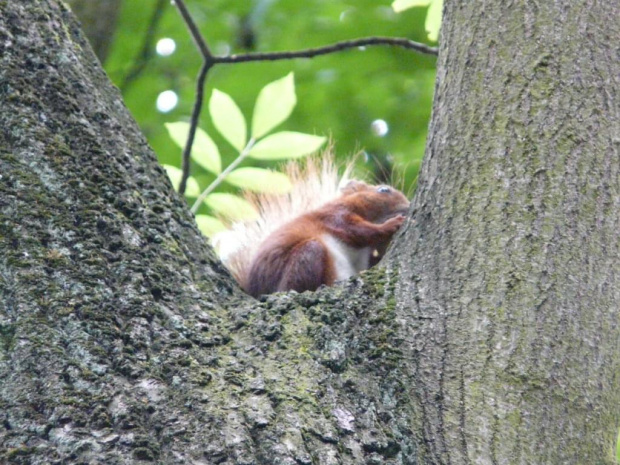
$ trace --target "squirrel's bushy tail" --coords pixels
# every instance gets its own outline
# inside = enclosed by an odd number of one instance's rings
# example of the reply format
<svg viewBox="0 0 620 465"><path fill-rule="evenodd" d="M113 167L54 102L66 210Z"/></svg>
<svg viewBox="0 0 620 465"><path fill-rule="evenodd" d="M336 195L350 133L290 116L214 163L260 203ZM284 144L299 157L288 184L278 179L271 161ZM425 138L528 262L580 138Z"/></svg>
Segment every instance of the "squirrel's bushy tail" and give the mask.
<svg viewBox="0 0 620 465"><path fill-rule="evenodd" d="M247 192L243 196L253 204L259 214L258 219L247 222L234 223L228 230L213 236L213 243L220 257L238 282L243 284L254 256L259 246L268 235L281 226L299 216L315 209L339 196L341 187L349 181L352 165L347 166L340 175L330 151L319 156L308 158L302 162L289 162L283 171L289 176L293 188L288 194L258 194Z"/></svg>

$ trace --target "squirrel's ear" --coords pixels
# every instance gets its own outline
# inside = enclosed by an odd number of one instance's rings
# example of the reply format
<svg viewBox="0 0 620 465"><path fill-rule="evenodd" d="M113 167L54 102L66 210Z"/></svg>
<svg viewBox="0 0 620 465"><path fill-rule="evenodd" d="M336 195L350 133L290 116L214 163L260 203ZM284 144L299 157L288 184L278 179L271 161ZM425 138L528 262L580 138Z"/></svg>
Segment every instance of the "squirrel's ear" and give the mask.
<svg viewBox="0 0 620 465"><path fill-rule="evenodd" d="M345 186L341 188L341 192L346 195L347 194L349 194L363 190L368 188L368 185L364 182L363 181L351 180Z"/></svg>

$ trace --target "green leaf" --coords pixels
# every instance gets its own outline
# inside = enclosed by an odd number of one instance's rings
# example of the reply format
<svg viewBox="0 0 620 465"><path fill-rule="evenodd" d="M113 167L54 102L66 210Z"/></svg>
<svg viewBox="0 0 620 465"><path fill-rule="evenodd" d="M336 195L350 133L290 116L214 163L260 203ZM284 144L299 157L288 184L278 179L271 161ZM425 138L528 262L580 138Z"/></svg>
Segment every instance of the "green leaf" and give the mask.
<svg viewBox="0 0 620 465"><path fill-rule="evenodd" d="M441 24L443 5L443 0L396 0L391 4L395 12L399 13L409 8L423 6L429 6L426 17L425 24L425 28L427 32L428 39L435 42L437 41Z"/></svg>
<svg viewBox="0 0 620 465"><path fill-rule="evenodd" d="M435 42L438 40L439 33L441 25L443 6L443 0L433 0L428 10L425 23L425 28L428 34L428 39Z"/></svg>
<svg viewBox="0 0 620 465"><path fill-rule="evenodd" d="M212 210L231 220L246 220L258 218L258 213L254 207L249 202L242 198L232 194L222 193L214 193L206 197L205 202Z"/></svg>
<svg viewBox="0 0 620 465"><path fill-rule="evenodd" d="M287 175L283 173L265 169L249 167L245 168L240 168L230 173L224 180L238 187L258 192L280 194L287 193L292 189L292 185Z"/></svg>
<svg viewBox="0 0 620 465"><path fill-rule="evenodd" d="M209 104L209 111L214 124L216 128L225 139L241 153L247 142L247 128L245 119L241 111L232 98L227 94L214 88Z"/></svg>
<svg viewBox="0 0 620 465"><path fill-rule="evenodd" d="M219 220L209 215L200 214L202 215L196 215L195 219L198 227L201 232L207 237L211 237L217 233L227 229L226 228L225 225Z"/></svg>
<svg viewBox="0 0 620 465"><path fill-rule="evenodd" d="M166 172L175 190L178 191L182 176L182 170L177 167L170 165L162 165ZM199 185L195 178L190 176L187 180L186 188L185 192L185 196L192 197L198 197L200 194L200 190Z"/></svg>
<svg viewBox="0 0 620 465"><path fill-rule="evenodd" d="M296 104L296 100L294 80L294 73L292 72L280 79L267 84L259 93L254 109L252 124L252 138L259 139L288 118Z"/></svg>
<svg viewBox="0 0 620 465"><path fill-rule="evenodd" d="M434 0L395 0L392 4L393 9L397 14L405 10L414 7L423 6L427 6Z"/></svg>
<svg viewBox="0 0 620 465"><path fill-rule="evenodd" d="M212 140L204 130L197 127L191 153L191 158L208 171L218 175L221 171L221 159L218 148ZM172 139L180 148L184 148L186 143L189 132L190 124L185 122L176 122L174 123L166 123L165 126L169 133Z"/></svg>
<svg viewBox="0 0 620 465"><path fill-rule="evenodd" d="M265 138L258 142L250 151L248 155L254 158L264 160L286 159L299 158L317 151L326 141L325 137L306 134L297 132L285 131L276 133Z"/></svg>

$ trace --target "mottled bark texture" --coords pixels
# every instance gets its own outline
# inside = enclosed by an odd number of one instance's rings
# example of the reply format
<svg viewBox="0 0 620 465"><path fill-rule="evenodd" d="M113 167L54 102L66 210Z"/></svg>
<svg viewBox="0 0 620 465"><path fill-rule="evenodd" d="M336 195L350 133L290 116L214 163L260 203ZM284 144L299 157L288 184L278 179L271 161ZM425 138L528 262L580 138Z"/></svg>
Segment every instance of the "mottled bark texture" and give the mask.
<svg viewBox="0 0 620 465"><path fill-rule="evenodd" d="M449 2L431 140L413 221L403 231L385 269L373 269L341 286L314 293L276 295L259 302L241 293L200 236L184 202L175 195L142 136L106 78L68 11L55 0L0 2L0 381L0 463L46 464L51 463L308 464L611 463L612 438L618 419L618 218L618 56L617 3L554 6Z"/></svg>
<svg viewBox="0 0 620 465"><path fill-rule="evenodd" d="M446 1L435 103L425 161L414 206L416 225L408 228L402 240L413 246L391 261L400 272L396 295L398 317L409 320L403 351L409 367L408 384L420 407L420 455L425 463L526 464L614 464L614 445L620 423L620 94L620 3L616 1L557 0L553 1Z"/></svg>
<svg viewBox="0 0 620 465"><path fill-rule="evenodd" d="M0 2L0 318L0 463L173 463L186 464L401 463L414 452L406 381L397 369L399 350L389 345L393 324L392 277L382 273L321 294L279 296L262 303L241 293L198 232L184 202L178 198L114 88L107 79L69 11L55 0Z"/></svg>
<svg viewBox="0 0 620 465"><path fill-rule="evenodd" d="M82 29L87 36L92 48L99 59L103 64L107 57L110 46L112 42L121 6L121 0L65 0L79 19L82 25Z"/></svg>

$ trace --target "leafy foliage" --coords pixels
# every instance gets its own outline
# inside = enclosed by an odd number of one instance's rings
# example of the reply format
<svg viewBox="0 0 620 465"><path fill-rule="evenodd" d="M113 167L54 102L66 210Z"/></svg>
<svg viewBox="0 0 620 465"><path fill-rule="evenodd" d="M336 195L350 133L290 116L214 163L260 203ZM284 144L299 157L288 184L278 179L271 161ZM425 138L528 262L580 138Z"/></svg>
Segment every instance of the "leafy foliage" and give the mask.
<svg viewBox="0 0 620 465"><path fill-rule="evenodd" d="M428 11L425 23L425 28L428 34L428 40L436 42L438 39L441 23L443 6L443 0L395 0L392 5L394 11L401 12L413 7L428 6Z"/></svg>
<svg viewBox="0 0 620 465"><path fill-rule="evenodd" d="M163 165L164 168L174 188L178 189L181 180L182 174L181 169L175 166L169 165ZM190 176L188 179L186 193L188 197L197 197L200 193L200 188L195 178Z"/></svg>
<svg viewBox="0 0 620 465"><path fill-rule="evenodd" d="M227 95L234 95L240 111L236 113L224 95L215 96L218 108L229 107L216 119L204 112L200 125L212 138L213 143L220 151L221 166L228 166L238 155L242 140L238 124L228 122L243 114L250 114L261 85L294 71L297 78L296 95L299 104L286 121L287 129L294 128L306 133L331 134L336 143L337 156L343 158L362 149L369 155L358 159L360 163L382 180L384 166L397 166L409 187L414 183L424 149L434 83L434 58L399 49L370 47L364 50L350 51L309 60L241 64L215 68L210 74L205 91L208 96L215 87ZM261 51L296 50L369 35L400 36L419 41L427 40L424 28L427 12L426 8L411 8L397 15L391 7L391 0L313 0L309 2L257 0L215 0L208 2L187 0L187 5L214 52L219 54ZM156 40L167 37L176 41L176 51L167 57L154 55L155 42L151 44L143 72L129 85L122 85L136 63L142 63L141 52L155 2L148 0L124 1L111 53L105 65L110 76L122 88L125 101L141 126L162 163L180 167L180 149L163 129L165 123L188 121L195 95L195 80L201 64L199 55L174 7L167 1L154 36ZM218 176L218 166L194 156L192 174L202 190ZM171 89L179 95L179 105L166 115L155 110L155 102L159 93ZM371 123L379 118L389 125L389 132L381 138L371 130ZM272 167L272 160L245 160L240 166ZM226 131L222 127L236 127L238 132ZM202 206L199 213L206 213L209 208ZM210 145L195 143L195 148ZM214 160L212 152L205 160Z"/></svg>
<svg viewBox="0 0 620 465"><path fill-rule="evenodd" d="M269 136L257 143L249 152L250 157L262 160L277 160L291 158L299 158L314 152L320 148L325 142L325 137L315 136L296 132L284 131Z"/></svg>
<svg viewBox="0 0 620 465"><path fill-rule="evenodd" d="M192 148L191 157L195 162L208 171L215 174L221 173L221 159L219 149L208 134L204 130L197 128L194 142ZM174 123L166 123L165 126L174 142L181 148L183 148L187 140L191 124L183 122L176 122Z"/></svg>
<svg viewBox="0 0 620 465"><path fill-rule="evenodd" d="M218 131L237 151L241 152L245 146L247 141L247 126L243 114L232 98L227 94L214 88L209 104L209 112L215 126Z"/></svg>
<svg viewBox="0 0 620 465"><path fill-rule="evenodd" d="M227 228L222 221L212 216L204 214L196 215L195 219L198 226L202 233L207 236L210 237L221 231L225 230Z"/></svg>
<svg viewBox="0 0 620 465"><path fill-rule="evenodd" d="M204 202L211 210L221 217L231 220L245 220L257 218L258 213L251 203L238 196L228 193L211 193L224 181L242 188L259 192L286 193L293 187L286 174L254 167L234 169L247 157L263 160L272 160L298 158L317 151L326 141L325 137L295 132L285 131L267 135L272 130L288 118L297 102L296 98L293 72L282 78L267 84L259 93L253 114L252 137L247 140L247 126L245 118L232 97L214 88L209 104L210 113L216 129L238 152L238 157L222 172L219 149L205 131L198 128L190 157L208 171L219 175L200 193L196 179L189 177L186 197L197 197L192 209L195 213ZM165 124L170 136L179 147L184 148L189 132L189 123L177 122ZM211 216L198 215L201 219L199 226L205 235L212 235L225 227L222 222ZM165 165L171 179L177 187L181 177L180 168Z"/></svg>
<svg viewBox="0 0 620 465"><path fill-rule="evenodd" d="M288 75L269 84L262 89L259 94L255 105L252 122L252 138L258 139L266 134L287 119L290 115L297 102L294 87L294 81L293 74L291 71Z"/></svg>
<svg viewBox="0 0 620 465"><path fill-rule="evenodd" d="M258 213L252 205L244 199L236 195L225 193L214 193L206 196L205 203L212 209L221 215L229 218L233 220L240 220L253 219L257 217Z"/></svg>

